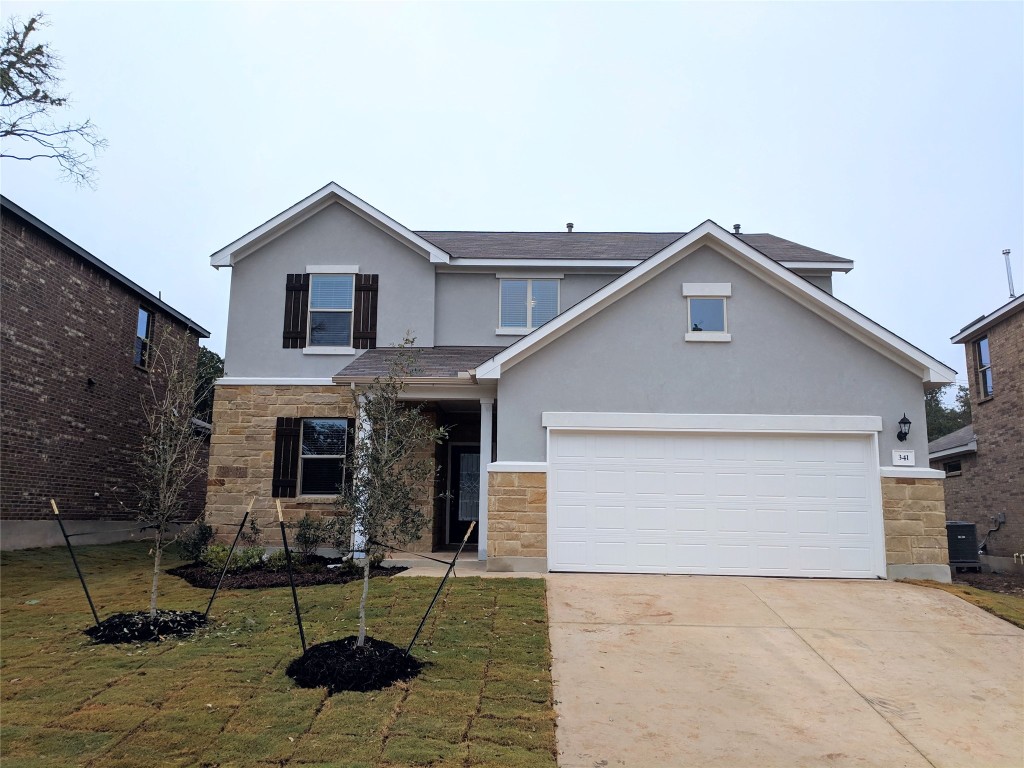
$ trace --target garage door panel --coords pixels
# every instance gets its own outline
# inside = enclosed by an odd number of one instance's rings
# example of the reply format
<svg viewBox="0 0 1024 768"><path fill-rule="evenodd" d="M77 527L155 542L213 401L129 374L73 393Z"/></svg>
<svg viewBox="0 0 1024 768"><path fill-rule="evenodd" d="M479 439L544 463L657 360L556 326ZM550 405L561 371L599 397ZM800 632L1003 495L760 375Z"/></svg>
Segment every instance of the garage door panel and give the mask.
<svg viewBox="0 0 1024 768"><path fill-rule="evenodd" d="M755 574L802 576L874 577L881 561L881 513L877 495L877 467L870 439L862 436L813 436L610 433L561 433L552 433L549 478L549 557L552 570Z"/></svg>

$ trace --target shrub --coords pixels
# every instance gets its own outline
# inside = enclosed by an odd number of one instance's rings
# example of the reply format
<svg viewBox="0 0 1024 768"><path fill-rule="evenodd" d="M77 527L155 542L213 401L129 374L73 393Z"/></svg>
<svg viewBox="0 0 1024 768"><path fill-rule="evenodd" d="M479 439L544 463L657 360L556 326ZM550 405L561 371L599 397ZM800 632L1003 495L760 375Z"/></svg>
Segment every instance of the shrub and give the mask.
<svg viewBox="0 0 1024 768"><path fill-rule="evenodd" d="M317 550L325 545L331 537L332 521L311 517L306 513L294 526L296 528L295 545L303 561L309 561L317 554Z"/></svg>
<svg viewBox="0 0 1024 768"><path fill-rule="evenodd" d="M284 550L280 549L269 554L266 558L264 564L266 570L274 572L279 572L287 570L287 557Z"/></svg>
<svg viewBox="0 0 1024 768"><path fill-rule="evenodd" d="M229 568L229 572L249 570L258 566L263 562L264 551L262 547L251 547L237 548L232 556ZM227 545L218 543L210 545L202 557L203 564L210 568L218 571L224 568L230 549Z"/></svg>
<svg viewBox="0 0 1024 768"><path fill-rule="evenodd" d="M178 535L178 547L180 555L189 562L199 562L213 541L215 530L203 520L197 520Z"/></svg>

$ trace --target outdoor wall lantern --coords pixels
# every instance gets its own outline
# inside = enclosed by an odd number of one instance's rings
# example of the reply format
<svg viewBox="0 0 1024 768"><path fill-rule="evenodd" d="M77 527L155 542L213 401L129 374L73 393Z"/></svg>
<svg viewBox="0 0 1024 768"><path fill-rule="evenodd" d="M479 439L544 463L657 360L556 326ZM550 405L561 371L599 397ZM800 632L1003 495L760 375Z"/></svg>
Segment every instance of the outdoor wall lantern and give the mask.
<svg viewBox="0 0 1024 768"><path fill-rule="evenodd" d="M912 422L907 417L905 413L898 423L899 429L897 439L901 442L906 441L909 434Z"/></svg>

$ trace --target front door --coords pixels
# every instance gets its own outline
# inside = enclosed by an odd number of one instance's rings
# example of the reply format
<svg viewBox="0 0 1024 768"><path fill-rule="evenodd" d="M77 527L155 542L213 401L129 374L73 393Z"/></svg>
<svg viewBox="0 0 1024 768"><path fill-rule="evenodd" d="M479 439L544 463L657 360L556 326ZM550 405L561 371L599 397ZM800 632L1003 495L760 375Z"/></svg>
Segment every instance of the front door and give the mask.
<svg viewBox="0 0 1024 768"><path fill-rule="evenodd" d="M449 444L448 481L448 506L446 544L451 546L461 544L471 522L479 520L480 449L478 444ZM467 544L476 544L478 529L474 528Z"/></svg>

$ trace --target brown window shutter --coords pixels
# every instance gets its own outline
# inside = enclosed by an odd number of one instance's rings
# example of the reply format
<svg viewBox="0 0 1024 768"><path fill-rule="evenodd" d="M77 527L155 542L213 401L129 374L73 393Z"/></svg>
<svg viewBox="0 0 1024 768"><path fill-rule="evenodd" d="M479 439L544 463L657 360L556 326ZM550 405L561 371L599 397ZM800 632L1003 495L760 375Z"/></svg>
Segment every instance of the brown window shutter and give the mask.
<svg viewBox="0 0 1024 768"><path fill-rule="evenodd" d="M309 274L288 274L286 278L286 291L283 336L283 348L302 348L306 345L309 292Z"/></svg>
<svg viewBox="0 0 1024 768"><path fill-rule="evenodd" d="M372 349L377 347L377 315L379 276L375 274L357 274L355 278L355 289L353 339L353 347L357 349Z"/></svg>
<svg viewBox="0 0 1024 768"><path fill-rule="evenodd" d="M298 479L301 419L295 418L278 417L276 422L274 463L272 487L272 497L284 497L291 498L297 496L297 483Z"/></svg>

